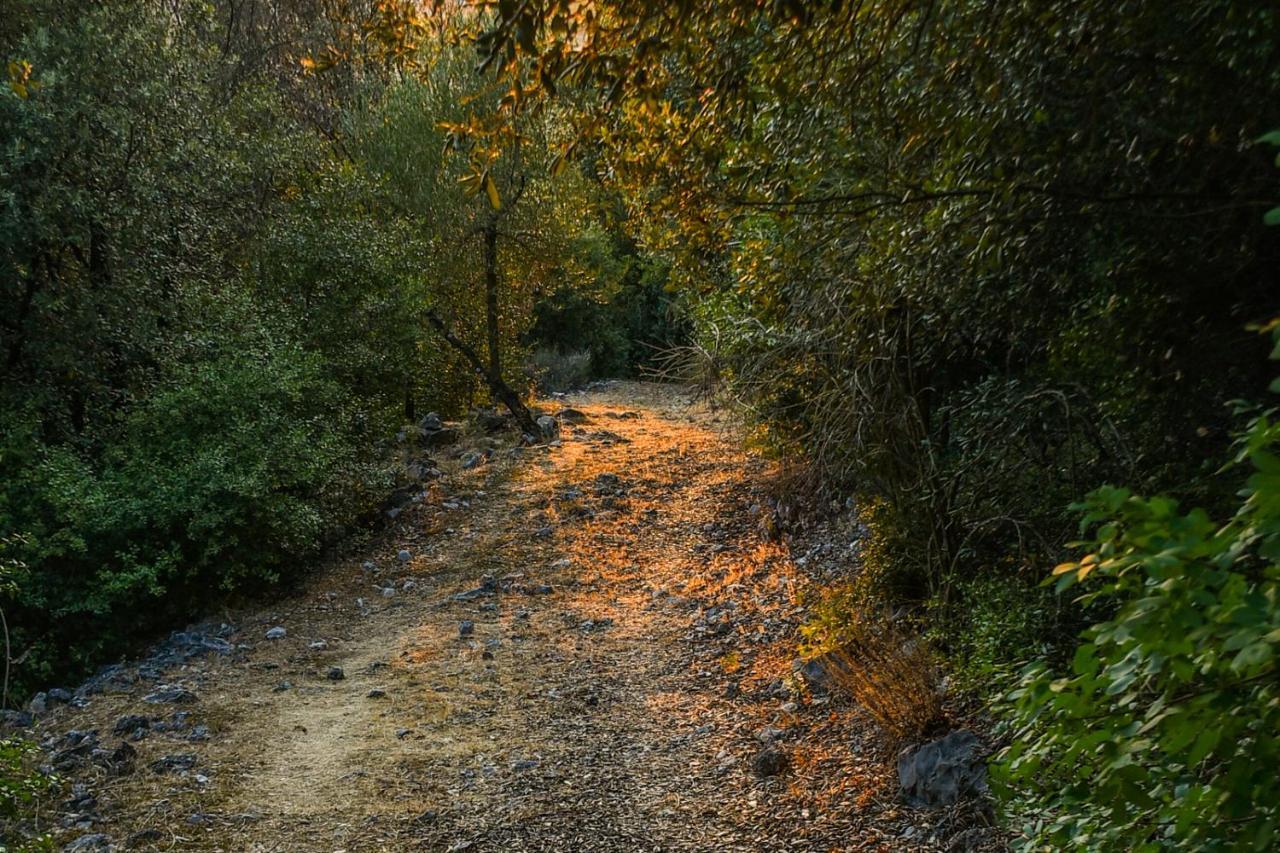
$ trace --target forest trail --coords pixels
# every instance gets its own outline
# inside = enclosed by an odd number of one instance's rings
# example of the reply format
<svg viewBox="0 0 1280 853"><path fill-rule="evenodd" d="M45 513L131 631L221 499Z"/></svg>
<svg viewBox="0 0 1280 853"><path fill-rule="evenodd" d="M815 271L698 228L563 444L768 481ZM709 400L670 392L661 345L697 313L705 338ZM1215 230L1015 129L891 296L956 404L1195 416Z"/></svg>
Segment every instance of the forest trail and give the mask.
<svg viewBox="0 0 1280 853"><path fill-rule="evenodd" d="M363 547L316 572L298 593L265 609L227 613L234 653L201 655L163 672L129 670L83 708L63 707L40 721L43 735L94 728L109 748L116 719L132 713L151 717L128 772L69 776L97 801L91 817L61 839L97 832L132 849L254 851L904 850L932 848L927 818L897 805L889 754L872 726L854 708L792 689L801 574L784 546L764 538L757 518L770 465L745 453L717 417L668 387L615 383L564 401L586 415L585 423L564 425L561 446L496 453L490 463L465 472L455 462L426 498ZM187 689L195 700L177 707L144 702L158 682ZM773 739L789 761L784 771L762 777L752 763ZM288 631L284 639L264 639L276 625Z"/></svg>

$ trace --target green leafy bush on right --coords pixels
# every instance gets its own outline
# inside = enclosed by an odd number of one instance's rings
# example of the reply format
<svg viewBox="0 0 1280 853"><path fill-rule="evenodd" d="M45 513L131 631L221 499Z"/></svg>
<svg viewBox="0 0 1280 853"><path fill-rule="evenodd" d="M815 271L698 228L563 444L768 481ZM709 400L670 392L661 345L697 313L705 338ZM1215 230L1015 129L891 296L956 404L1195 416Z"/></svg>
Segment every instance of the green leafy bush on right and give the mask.
<svg viewBox="0 0 1280 853"><path fill-rule="evenodd" d="M994 766L999 787L1026 849L1069 846L1093 849L1272 850L1280 811L1280 675L1277 671L1280 629L1280 425L1271 411L1251 420L1233 463L1251 466L1236 514L1223 525L1198 508L1184 513L1170 497L1142 498L1123 488L1098 488L1082 505L1086 555L1055 569L1059 590L1080 589L1080 603L1114 606L1114 615L1087 628L1066 673L1039 662L1027 667L1021 685L1009 695L1010 743Z"/></svg>

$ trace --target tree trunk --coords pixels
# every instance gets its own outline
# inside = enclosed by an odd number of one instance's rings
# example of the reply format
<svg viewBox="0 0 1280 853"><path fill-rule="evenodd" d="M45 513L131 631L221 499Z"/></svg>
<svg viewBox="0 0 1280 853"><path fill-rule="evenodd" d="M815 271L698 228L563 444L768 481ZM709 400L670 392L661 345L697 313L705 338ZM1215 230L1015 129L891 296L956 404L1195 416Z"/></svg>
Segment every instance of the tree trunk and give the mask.
<svg viewBox="0 0 1280 853"><path fill-rule="evenodd" d="M522 431L535 436L539 435L539 430L531 412L524 404L519 395L504 382L500 373L493 373L484 363L478 354L468 345L454 334L439 316L432 311L427 311L426 316L429 322L450 346L457 350L486 383L494 400L506 407L517 421Z"/></svg>
<svg viewBox="0 0 1280 853"><path fill-rule="evenodd" d="M489 372L491 376L500 378L502 374L501 346L499 316L499 280L497 250L497 215L491 215L483 233L487 340L489 363Z"/></svg>

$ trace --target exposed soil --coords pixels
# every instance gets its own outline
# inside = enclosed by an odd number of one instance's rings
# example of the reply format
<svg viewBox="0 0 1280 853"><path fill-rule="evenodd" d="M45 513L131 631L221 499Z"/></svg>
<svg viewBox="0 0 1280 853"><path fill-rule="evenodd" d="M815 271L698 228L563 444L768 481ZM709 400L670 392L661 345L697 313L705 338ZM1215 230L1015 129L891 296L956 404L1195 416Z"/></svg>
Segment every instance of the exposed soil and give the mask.
<svg viewBox="0 0 1280 853"><path fill-rule="evenodd" d="M204 655L162 673L128 674L82 708L61 707L39 719L38 736L95 728L105 748L115 747L114 723L127 713L168 721L177 710L190 712L172 731L154 731L133 742L138 755L123 773L86 762L65 774L98 801L93 808L65 806L60 839L104 832L116 845L159 850L306 851L849 850L968 849L979 843L969 817L909 809L898 802L890 752L875 726L854 707L800 690L792 673L800 611L795 594L807 577L758 519L770 464L746 453L721 420L667 387L620 383L565 401L587 415L586 423L564 427L561 446L505 453L468 472L454 462L427 499L407 510L364 552L320 569L298 594L268 608L225 614L234 653ZM198 698L185 706L146 703L157 682L185 687ZM752 765L774 736L782 771L762 777ZM192 767L156 772L151 762L183 752L195 754ZM197 724L209 728L208 739L188 740ZM287 629L284 639L264 638L275 625Z"/></svg>

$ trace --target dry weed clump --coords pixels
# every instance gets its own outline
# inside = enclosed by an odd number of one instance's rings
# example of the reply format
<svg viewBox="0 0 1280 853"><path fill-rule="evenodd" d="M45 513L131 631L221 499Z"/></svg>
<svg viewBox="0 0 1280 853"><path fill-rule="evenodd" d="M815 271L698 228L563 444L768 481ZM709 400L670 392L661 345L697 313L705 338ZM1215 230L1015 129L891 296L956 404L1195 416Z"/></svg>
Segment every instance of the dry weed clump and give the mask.
<svg viewBox="0 0 1280 853"><path fill-rule="evenodd" d="M900 629L888 615L863 608L843 613L838 628L828 635L818 658L828 678L836 688L847 693L875 719L892 736L901 740L917 738L935 726L941 720L942 712L939 672L928 645Z"/></svg>

